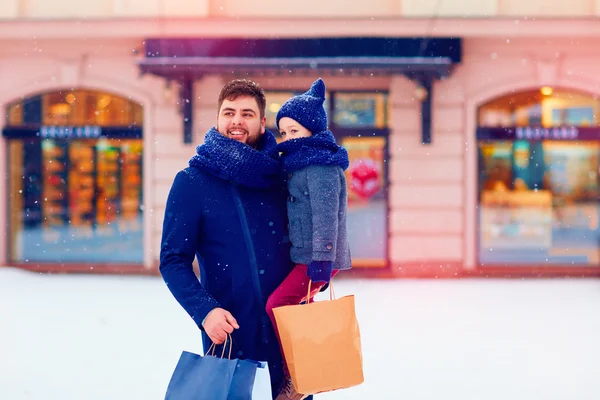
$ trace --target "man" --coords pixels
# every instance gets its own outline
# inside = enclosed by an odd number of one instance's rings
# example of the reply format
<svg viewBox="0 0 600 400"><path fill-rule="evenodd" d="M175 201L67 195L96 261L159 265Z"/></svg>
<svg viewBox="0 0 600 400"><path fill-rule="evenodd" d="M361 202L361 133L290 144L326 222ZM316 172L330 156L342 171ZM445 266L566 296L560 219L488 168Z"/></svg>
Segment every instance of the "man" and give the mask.
<svg viewBox="0 0 600 400"><path fill-rule="evenodd" d="M196 154L189 160L189 167L179 172L175 178L167 202L163 227L160 260L160 271L172 294L203 332L203 344L206 352L212 342L221 346L230 333L232 338L232 357L268 361L274 398L284 383L282 361L278 343L265 309L266 300L292 270L287 236L286 191L279 164L275 138L266 128L264 91L255 83L245 80L234 80L223 87L218 100L217 126L207 131L204 144L197 147ZM200 267L200 283L194 273L192 264L197 255Z"/></svg>

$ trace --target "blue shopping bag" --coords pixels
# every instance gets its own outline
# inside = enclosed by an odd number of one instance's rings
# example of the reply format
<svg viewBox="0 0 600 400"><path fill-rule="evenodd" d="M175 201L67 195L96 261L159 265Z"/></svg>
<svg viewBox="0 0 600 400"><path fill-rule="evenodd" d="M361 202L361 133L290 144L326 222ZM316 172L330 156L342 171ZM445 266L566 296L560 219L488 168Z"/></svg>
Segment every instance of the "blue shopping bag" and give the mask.
<svg viewBox="0 0 600 400"><path fill-rule="evenodd" d="M269 370L267 362L260 362L252 360L245 360L243 367L239 363L237 372L242 372L235 374L232 384L232 392L237 394L243 394L243 396L248 396L247 388L250 387L251 392L249 397L238 397L241 398L250 398L253 400L268 400L272 399L271 382ZM248 366L248 362L254 364L252 367ZM245 369L248 371L243 371ZM249 371L254 371L253 373Z"/></svg>
<svg viewBox="0 0 600 400"><path fill-rule="evenodd" d="M263 387L265 379L264 372L264 363L259 363L252 361L224 358L226 343L221 357L215 356L210 350L204 357L193 353L183 351L168 386L165 400L271 400L270 389L267 394L262 388L258 392L255 388L255 381ZM270 388L270 381L267 368L268 387ZM257 373L262 367L263 371Z"/></svg>
<svg viewBox="0 0 600 400"><path fill-rule="evenodd" d="M252 400L272 399L271 382L269 370L267 362L258 362L258 367L256 371L252 393Z"/></svg>

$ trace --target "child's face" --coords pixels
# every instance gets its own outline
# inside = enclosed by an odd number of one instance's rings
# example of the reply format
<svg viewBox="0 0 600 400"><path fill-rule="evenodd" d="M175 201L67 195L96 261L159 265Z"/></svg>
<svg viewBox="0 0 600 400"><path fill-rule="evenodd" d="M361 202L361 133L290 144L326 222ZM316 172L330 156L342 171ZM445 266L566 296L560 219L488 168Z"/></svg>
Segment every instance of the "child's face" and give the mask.
<svg viewBox="0 0 600 400"><path fill-rule="evenodd" d="M303 126L296 121L288 117L282 117L279 122L279 128L281 136L283 141L287 141L287 140L312 136L311 132Z"/></svg>

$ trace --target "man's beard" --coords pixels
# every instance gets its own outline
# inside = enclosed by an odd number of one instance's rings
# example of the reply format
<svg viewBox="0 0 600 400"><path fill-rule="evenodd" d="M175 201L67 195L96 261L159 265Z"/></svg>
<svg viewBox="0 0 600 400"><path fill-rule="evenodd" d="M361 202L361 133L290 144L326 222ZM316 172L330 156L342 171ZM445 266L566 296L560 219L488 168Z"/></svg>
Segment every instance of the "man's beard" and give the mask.
<svg viewBox="0 0 600 400"><path fill-rule="evenodd" d="M247 138L246 144L254 148L256 148L260 140L261 136L262 135L258 132L253 135L251 135L249 134Z"/></svg>

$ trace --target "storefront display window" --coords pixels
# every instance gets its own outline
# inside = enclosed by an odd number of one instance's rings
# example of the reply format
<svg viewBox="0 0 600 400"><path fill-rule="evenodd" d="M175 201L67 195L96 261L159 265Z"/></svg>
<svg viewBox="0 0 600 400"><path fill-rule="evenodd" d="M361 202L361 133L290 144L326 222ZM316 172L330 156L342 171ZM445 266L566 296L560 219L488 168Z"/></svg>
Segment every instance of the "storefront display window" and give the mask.
<svg viewBox="0 0 600 400"><path fill-rule="evenodd" d="M74 91L67 93L53 93L10 105L8 114L9 124L3 131L8 138L9 203L10 227L9 257L12 262L89 263L143 263L143 164L143 145L140 128L131 127L141 121L141 108L119 97ZM73 92L78 95L71 103L71 112L86 111L73 117L61 104L68 104ZM39 119L43 124L32 124L33 115L29 110L39 109ZM110 104L125 105L122 109L110 108ZM98 113L92 111L93 105L98 106ZM84 106L76 105L79 100L85 102ZM24 106L38 102L38 106Z"/></svg>
<svg viewBox="0 0 600 400"><path fill-rule="evenodd" d="M575 92L544 87L538 91L519 92L498 98L480 107L478 121L480 127L528 127L541 126L546 127L569 126L598 126L600 113L600 101L592 96Z"/></svg>
<svg viewBox="0 0 600 400"><path fill-rule="evenodd" d="M336 126L345 127L364 127L385 128L387 121L387 94L374 92L364 93L348 93L340 92L335 94L334 122Z"/></svg>
<svg viewBox="0 0 600 400"><path fill-rule="evenodd" d="M124 98L106 93L96 91L76 90L55 92L32 97L12 103L8 106L7 119L7 126L20 126L24 124L38 123L47 126L142 126L142 106Z"/></svg>
<svg viewBox="0 0 600 400"><path fill-rule="evenodd" d="M598 102L594 98L577 93L555 92L551 94L526 93L504 98L493 102L494 107L485 106L480 109L480 121L489 120L489 113L504 114L508 120L518 120L518 126L490 127L483 126L478 129L479 145L479 260L482 265L515 265L600 266L599 162L600 152L600 131L597 118ZM529 111L519 115L518 109L524 109ZM534 105L531 99L537 99L539 103Z"/></svg>
<svg viewBox="0 0 600 400"><path fill-rule="evenodd" d="M367 128L383 129L387 128L387 93L379 92L329 92L324 103L324 107L328 116L329 120L330 129L341 128ZM299 91L282 92L266 91L266 108L267 126L274 129L276 122L276 116L283 103L291 97L303 93ZM331 106L332 102L334 105L334 109L332 113Z"/></svg>
<svg viewBox="0 0 600 400"><path fill-rule="evenodd" d="M364 267L380 267L385 265L387 256L387 200L385 188L386 180L385 157L386 137L346 137L341 140L342 146L348 150L350 165L346 172L346 177L348 188L348 215L347 219L349 240L352 253L353 262Z"/></svg>

